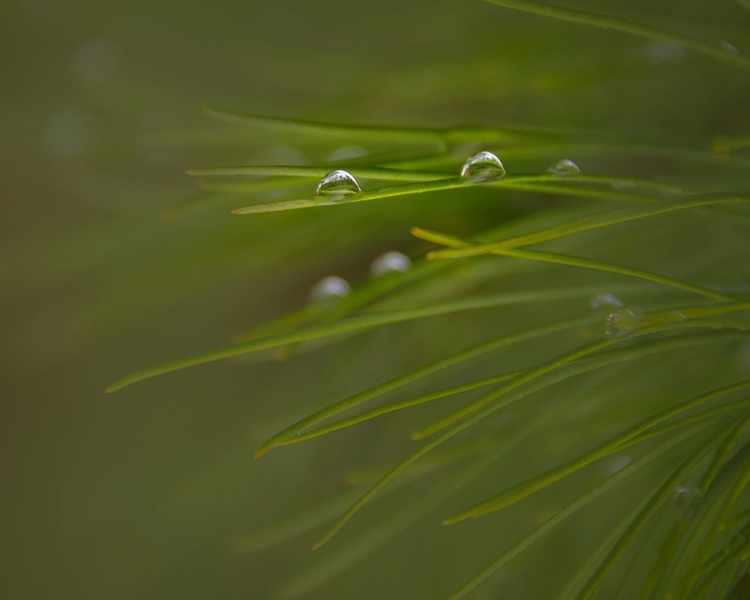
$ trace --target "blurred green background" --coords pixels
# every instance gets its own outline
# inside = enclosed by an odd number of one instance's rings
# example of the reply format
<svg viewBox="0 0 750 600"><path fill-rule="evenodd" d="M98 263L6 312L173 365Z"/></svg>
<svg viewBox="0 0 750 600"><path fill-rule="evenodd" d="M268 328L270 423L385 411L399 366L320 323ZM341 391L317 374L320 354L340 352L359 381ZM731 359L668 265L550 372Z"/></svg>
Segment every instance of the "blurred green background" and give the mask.
<svg viewBox="0 0 750 600"><path fill-rule="evenodd" d="M310 554L314 532L259 553L234 553L231 540L249 531L259 531L347 490L343 475L350 469L392 462L409 449L408 432L432 413L392 417L252 461L252 451L264 438L314 409L481 338L487 328L510 332L517 320L578 313L574 302L454 316L376 331L282 361L220 363L171 375L105 397L104 387L130 370L226 343L233 335L302 306L313 283L326 274L345 275L356 287L379 252L396 249L416 257L429 247L408 235L412 224L468 235L560 202L526 194L498 200L484 190L291 214L232 217L227 203L168 221L163 211L200 193L184 169L217 164L322 164L341 146L362 145L355 139L296 139L211 120L200 105L324 121L437 127L469 123L530 126L707 151L715 137L750 131L750 79L745 71L670 45L463 0L211 2L142 1L6 0L0 5L3 207L0 225L2 548L0 596L11 599L70 598L434 598L446 595L557 505L552 494L462 528L440 528L438 519L500 488L501 474L515 481L585 447L636 413L639 383L633 383L619 411L598 415L571 396L593 440L570 439L565 422L503 463L467 497L396 524L392 518L435 484L421 480L384 498L326 549ZM620 228L627 252L601 233L582 241L607 256L694 280L747 284L747 220L712 220L681 214L642 238L638 228ZM566 3L749 50L750 11L729 0L578 1ZM496 579L475 597L493 597L501 583L508 598L552 598L577 558L584 556L614 508L632 501L618 493ZM693 190L739 190L749 182L747 161L673 164L657 156L600 154L582 149L572 157L586 170L678 181ZM455 266L456 277L416 291L410 303L462 294L603 281L598 275L538 268L519 272L488 259ZM700 358L680 383L661 383L656 365L644 363L642 385L674 398L683 397L718 369L746 368L748 358L733 347L730 367L719 354ZM555 150L503 158L508 172L542 169L560 156ZM615 371L585 385L615 395L628 373ZM539 350L523 347L503 355L503 368L519 368ZM424 147L367 146L370 153L419 156ZM508 428L537 407L532 403L495 423ZM400 532L379 544L366 537L392 526ZM463 375L494 373L486 362ZM458 168L469 152L459 148L451 168ZM307 183L284 196L304 198ZM710 243L712 255L686 252ZM456 381L443 374L433 382L451 386Z"/></svg>

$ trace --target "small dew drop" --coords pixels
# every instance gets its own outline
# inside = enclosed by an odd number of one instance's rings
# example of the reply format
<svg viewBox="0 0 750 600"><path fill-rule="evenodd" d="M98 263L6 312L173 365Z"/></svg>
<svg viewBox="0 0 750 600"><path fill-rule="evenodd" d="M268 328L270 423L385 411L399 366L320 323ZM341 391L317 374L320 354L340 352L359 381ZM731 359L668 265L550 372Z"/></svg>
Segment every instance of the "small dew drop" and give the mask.
<svg viewBox="0 0 750 600"><path fill-rule="evenodd" d="M405 272L409 270L411 266L411 261L408 257L401 253L396 251L390 251L381 255L374 260L370 268L371 275L377 278L392 272Z"/></svg>
<svg viewBox="0 0 750 600"><path fill-rule="evenodd" d="M316 283L310 291L310 299L312 302L326 304L348 296L351 291L351 288L347 281L340 277L336 276L327 276Z"/></svg>
<svg viewBox="0 0 750 600"><path fill-rule="evenodd" d="M725 50L728 52L735 54L739 54L739 50L731 43L725 40L720 42L720 46Z"/></svg>
<svg viewBox="0 0 750 600"><path fill-rule="evenodd" d="M571 176L580 174L580 169L571 159L562 159L548 169L549 173L556 176Z"/></svg>
<svg viewBox="0 0 750 600"><path fill-rule="evenodd" d="M592 298L589 305L592 310L596 310L602 308L620 308L624 306L622 301L610 293L601 293Z"/></svg>
<svg viewBox="0 0 750 600"><path fill-rule="evenodd" d="M340 199L348 195L354 194L360 191L359 185L354 177L346 171L342 170L334 170L323 177L318 184L316 188L316 196L325 197L332 199Z"/></svg>
<svg viewBox="0 0 750 600"><path fill-rule="evenodd" d="M467 159L461 170L461 177L467 179L471 182L476 183L486 182L500 180L505 176L506 172L499 158L491 152L482 151Z"/></svg>
<svg viewBox="0 0 750 600"><path fill-rule="evenodd" d="M629 309L621 308L610 313L606 320L605 329L607 336L618 338L625 337L637 333L640 329L640 320L636 313Z"/></svg>

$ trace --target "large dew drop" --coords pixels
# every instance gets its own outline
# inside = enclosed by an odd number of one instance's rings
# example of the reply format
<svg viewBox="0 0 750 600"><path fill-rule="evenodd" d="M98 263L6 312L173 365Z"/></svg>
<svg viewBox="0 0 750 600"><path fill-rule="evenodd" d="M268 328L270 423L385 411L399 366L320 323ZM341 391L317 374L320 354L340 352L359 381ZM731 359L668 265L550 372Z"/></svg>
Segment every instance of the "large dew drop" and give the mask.
<svg viewBox="0 0 750 600"><path fill-rule="evenodd" d="M337 276L327 276L316 283L310 291L310 301L325 305L334 303L339 299L346 297L351 292L351 288L347 281Z"/></svg>
<svg viewBox="0 0 750 600"><path fill-rule="evenodd" d="M411 260L402 253L394 251L390 251L381 255L374 260L370 269L371 274L375 277L380 277L392 272L405 272L409 270L411 266Z"/></svg>
<svg viewBox="0 0 750 600"><path fill-rule="evenodd" d="M580 169L571 159L562 159L547 170L551 175L558 176L571 176L580 174Z"/></svg>
<svg viewBox="0 0 750 600"><path fill-rule="evenodd" d="M501 179L505 176L506 172L499 158L491 152L482 151L467 159L462 168L461 173L461 177L467 179L471 182L476 183L494 181Z"/></svg>
<svg viewBox="0 0 750 600"><path fill-rule="evenodd" d="M342 170L334 170L323 177L318 184L316 188L316 196L332 199L341 199L347 195L354 194L360 191L359 185L354 177L346 171Z"/></svg>
<svg viewBox="0 0 750 600"><path fill-rule="evenodd" d="M612 337L619 338L635 334L639 331L641 326L640 319L632 310L621 308L610 313L606 320L605 329L606 334Z"/></svg>

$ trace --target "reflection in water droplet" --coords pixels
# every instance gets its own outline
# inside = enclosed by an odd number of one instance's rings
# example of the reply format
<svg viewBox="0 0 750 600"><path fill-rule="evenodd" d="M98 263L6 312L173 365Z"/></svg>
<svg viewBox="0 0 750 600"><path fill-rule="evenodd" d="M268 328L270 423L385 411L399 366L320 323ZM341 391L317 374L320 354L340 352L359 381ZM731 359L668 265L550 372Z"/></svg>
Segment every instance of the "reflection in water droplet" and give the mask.
<svg viewBox="0 0 750 600"><path fill-rule="evenodd" d="M589 304L590 308L593 310L604 307L607 308L620 308L624 306L622 301L610 293L601 293L592 298Z"/></svg>
<svg viewBox="0 0 750 600"><path fill-rule="evenodd" d="M334 170L323 177L318 184L316 188L316 196L324 196L333 199L339 199L345 196L359 192L360 188L355 178L349 172L342 170Z"/></svg>
<svg viewBox="0 0 750 600"><path fill-rule="evenodd" d="M394 251L390 251L381 255L374 260L371 266L370 271L373 276L379 277L391 272L405 272L409 270L411 266L411 260L402 253Z"/></svg>
<svg viewBox="0 0 750 600"><path fill-rule="evenodd" d="M47 119L42 132L42 141L47 150L52 154L60 158L71 158L82 155L92 143L94 136L94 130L92 119L87 113L74 109L65 109L56 113Z"/></svg>
<svg viewBox="0 0 750 600"><path fill-rule="evenodd" d="M316 283L310 291L310 298L313 302L326 304L332 300L343 298L350 294L351 288L347 281L340 277L336 276L327 276Z"/></svg>
<svg viewBox="0 0 750 600"><path fill-rule="evenodd" d="M71 56L71 68L75 76L85 82L97 82L105 80L114 73L121 54L120 49L112 40L105 38L92 38L82 42L76 47Z"/></svg>
<svg viewBox="0 0 750 600"><path fill-rule="evenodd" d="M491 152L483 151L470 157L464 164L461 171L461 177L465 178L474 183L493 181L501 179L505 176L506 172L499 158Z"/></svg>
<svg viewBox="0 0 750 600"><path fill-rule="evenodd" d="M571 176L580 174L580 169L571 159L562 159L553 166L549 168L548 172L553 175L558 176Z"/></svg>
<svg viewBox="0 0 750 600"><path fill-rule="evenodd" d="M640 319L632 310L621 308L610 313L606 320L605 329L607 335L617 338L631 335L637 333L640 329Z"/></svg>
<svg viewBox="0 0 750 600"><path fill-rule="evenodd" d="M325 161L335 162L360 157L369 154L368 150L360 146L351 145L341 147L334 150L326 157Z"/></svg>

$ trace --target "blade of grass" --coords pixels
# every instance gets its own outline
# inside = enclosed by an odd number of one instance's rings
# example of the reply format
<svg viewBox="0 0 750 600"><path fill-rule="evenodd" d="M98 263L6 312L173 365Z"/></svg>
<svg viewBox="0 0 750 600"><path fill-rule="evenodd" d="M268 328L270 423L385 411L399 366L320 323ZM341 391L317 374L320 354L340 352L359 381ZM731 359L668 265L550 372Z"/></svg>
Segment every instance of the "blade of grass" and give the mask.
<svg viewBox="0 0 750 600"><path fill-rule="evenodd" d="M466 361L491 351L523 341L532 339L568 329L587 325L598 321L596 317L586 317L562 321L523 331L504 335L497 337L426 364L413 370L379 384L352 396L318 410L274 435L261 445L255 452L255 458L260 457L269 450L285 441L294 442L298 432L335 415L355 407L371 399L415 381L437 371Z"/></svg>
<svg viewBox="0 0 750 600"><path fill-rule="evenodd" d="M636 505L617 525L598 547L594 551L589 553L590 557L579 569L561 594L558 600L578 600L579 595L579 591L596 570L600 560L600 557L611 551L619 539L624 535L628 528L645 508L649 501L648 497Z"/></svg>
<svg viewBox="0 0 750 600"><path fill-rule="evenodd" d="M533 0L484 0L490 3L506 8L528 12L548 17L609 30L613 30L649 39L667 41L679 44L698 53L745 68L750 68L750 60L736 53L721 47L718 43L714 45L682 34L665 31L631 22L621 18L551 5Z"/></svg>
<svg viewBox="0 0 750 600"><path fill-rule="evenodd" d="M563 521L569 516L584 507L624 479L643 468L673 447L695 433L692 429L672 438L609 477L585 494L557 513L540 527L494 561L447 598L447 600L459 600L489 577L498 569L510 561Z"/></svg>
<svg viewBox="0 0 750 600"><path fill-rule="evenodd" d="M449 426L475 411L480 409L493 400L491 393L488 396L482 397L473 402L434 422L412 433L412 439L418 440L429 436L442 429ZM653 326L659 326L660 323L665 324L675 319L670 318L672 313L679 313L682 311L661 311L652 313L644 317L642 321L642 325L646 325L650 322ZM550 363L549 370L557 369L559 365ZM743 327L743 323L732 323L737 329ZM704 321L703 326L711 326L710 321ZM648 326L642 331L649 331ZM692 323L699 326L697 322Z"/></svg>
<svg viewBox="0 0 750 600"><path fill-rule="evenodd" d="M417 519L423 517L447 498L463 488L478 477L514 447L556 417L558 412L554 409L537 416L535 420L523 424L511 432L496 444L492 450L464 468L458 470L455 477L439 484L425 495L415 499L410 506L395 513L398 521L396 526L390 528L390 523L385 524L388 529L388 535L378 535L378 531L384 527L382 523L366 534L363 540L354 542L354 555L358 558L351 560L350 546L346 546L336 553L327 555L322 564L295 578L295 582L303 582L314 578L315 585L305 585L304 589L308 592L317 587L323 582L342 572L357 561L365 558L372 552L392 539ZM359 544L367 544L367 551L358 552ZM315 577L315 572L322 569L326 577ZM375 536L378 543L369 543ZM405 519L400 517L407 512ZM296 589L298 584L293 583Z"/></svg>
<svg viewBox="0 0 750 600"><path fill-rule="evenodd" d="M709 467L706 471L700 483L700 487L705 493L709 488L712 482L721 468L728 458L735 444L750 422L750 413L739 421L719 447Z"/></svg>
<svg viewBox="0 0 750 600"><path fill-rule="evenodd" d="M666 566L659 585L655 591L656 597L683 597L691 589L714 545L721 530L721 526L725 524L737 498L750 480L750 444L746 444L720 471L700 504L688 530L682 542ZM732 423L727 423L727 428L723 429L715 443L720 443Z"/></svg>
<svg viewBox="0 0 750 600"><path fill-rule="evenodd" d="M575 186L576 177L570 177L562 182L554 181L560 179L545 173L541 174L511 174L496 182L489 182L478 184L459 177L454 177L389 186L360 192L336 200L320 197L252 205L238 208L231 211L234 215L251 214L356 203L410 195L472 187L479 185L486 187L514 189L566 195L642 201L647 200L657 201L663 199L658 196L650 196L645 194ZM586 176L579 176L585 181Z"/></svg>
<svg viewBox="0 0 750 600"><path fill-rule="evenodd" d="M338 167L334 166L305 166L283 165L241 165L239 166L231 166L196 168L186 170L188 174L196 176L236 176L243 175L296 177L319 179ZM444 179L451 174L438 172L409 170L382 167L349 166L346 170L356 178L379 180L422 182Z"/></svg>
<svg viewBox="0 0 750 600"><path fill-rule="evenodd" d="M279 443L279 445L294 444L364 422L375 417L451 395L474 389L515 377L525 371L519 370L473 381L464 384L425 394L401 401L388 404L307 432L296 434ZM722 339L727 335L703 335L689 338L665 339L646 346L635 346L606 352L598 359L593 359L571 367L558 377L546 379L539 385L533 387L533 392L568 378L613 364L653 353L678 349Z"/></svg>
<svg viewBox="0 0 750 600"><path fill-rule="evenodd" d="M601 444L592 450L559 466L512 487L482 502L476 504L446 519L447 523L454 523L467 518L476 517L507 507L554 483L576 471L622 447L625 443L651 428L685 411L726 394L750 387L750 378L731 385L716 389L668 408L631 427L617 436Z"/></svg>
<svg viewBox="0 0 750 600"><path fill-rule="evenodd" d="M439 132L428 129L408 127L386 127L376 126L346 125L255 115L247 113L226 110L204 105L204 109L209 115L224 121L273 131L290 133L296 135L309 135L318 138L322 137L343 138L354 138L358 140L409 142L429 142L445 150L445 143L440 136Z"/></svg>
<svg viewBox="0 0 750 600"><path fill-rule="evenodd" d="M655 513L658 508L674 491L674 487L682 481L688 473L690 473L719 441L721 437L721 432L703 444L678 467L663 483L655 493L651 496L646 504L606 556L600 565L586 583L579 596L580 600L589 600L597 590L617 559L648 519Z"/></svg>
<svg viewBox="0 0 750 600"><path fill-rule="evenodd" d="M378 126L339 124L264 116L224 110L204 105L204 109L209 115L228 122L297 135L308 135L316 137L343 138L353 138L360 142L364 140L379 141L416 142L432 142L444 150L448 145L475 141L496 142L512 142L549 139L554 139L570 135L574 132L558 129L544 129L520 125L501 127L479 126L461 126L441 128Z"/></svg>
<svg viewBox="0 0 750 600"><path fill-rule="evenodd" d="M280 181L285 181L288 177L297 178L319 179L341 165L317 166L279 165L237 165L197 168L188 169L186 173L195 176L270 176L281 177ZM355 165L345 169L356 178L365 179L416 182L424 182L442 180L452 177L453 173L442 171L424 171L392 167L372 167ZM682 191L678 186L646 179L599 174L582 173L565 177L565 183L589 183L613 186L615 185L654 190L668 194L678 194ZM525 182L535 183L551 182L560 183L560 176L548 173L538 174L512 174L505 184L511 186ZM254 189L259 181L269 181L265 179L255 179L236 183L245 184ZM241 190L241 185L232 189Z"/></svg>
<svg viewBox="0 0 750 600"><path fill-rule="evenodd" d="M732 302L733 298L722 293L700 286L644 270L593 259L558 253L532 250L510 249L493 249L490 254L579 267L630 276L681 289L714 299ZM442 243L450 242L451 247L463 247L472 246L471 242L458 238L441 234ZM430 253L429 257L435 257L437 253ZM435 240L438 237L433 235L431 239ZM418 237L424 239L427 235Z"/></svg>
<svg viewBox="0 0 750 600"><path fill-rule="evenodd" d="M557 239L573 234L681 210L730 203L750 202L750 198L736 197L724 197L720 198L704 198L624 209L590 216L549 228L495 242L484 243L447 250L436 251L429 254L429 258L455 258L490 253L496 250L512 249ZM450 245L463 243L451 236L434 232L421 228L412 228L412 234L422 239Z"/></svg>
<svg viewBox="0 0 750 600"><path fill-rule="evenodd" d="M402 460L387 474L375 484L355 503L350 507L334 525L312 548L319 548L328 541L376 494L402 470L445 441L509 403L509 399L502 399L504 395L518 387L537 378L558 367L623 341L622 338L601 341L581 347L531 370L525 375L514 379L493 392L493 398L497 401L486 406L481 410L461 421L430 442L425 444ZM708 323L702 322L694 322L689 324L685 323L672 324L641 331L636 335L644 335L666 331L683 329L687 326L696 327L737 327L735 322L724 324L717 322Z"/></svg>
<svg viewBox="0 0 750 600"><path fill-rule="evenodd" d="M332 323L327 323L277 335L244 341L134 372L118 380L107 388L106 392L113 392L127 386L156 376L185 368L293 343L361 330L387 324L391 324L464 311L528 303L550 301L558 302L563 299L586 298L600 291L600 287L586 286L566 289L562 288L524 292L502 293L447 301L421 307L367 313ZM643 289L633 287L629 289Z"/></svg>

